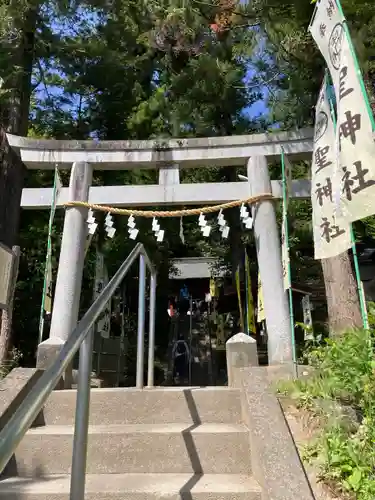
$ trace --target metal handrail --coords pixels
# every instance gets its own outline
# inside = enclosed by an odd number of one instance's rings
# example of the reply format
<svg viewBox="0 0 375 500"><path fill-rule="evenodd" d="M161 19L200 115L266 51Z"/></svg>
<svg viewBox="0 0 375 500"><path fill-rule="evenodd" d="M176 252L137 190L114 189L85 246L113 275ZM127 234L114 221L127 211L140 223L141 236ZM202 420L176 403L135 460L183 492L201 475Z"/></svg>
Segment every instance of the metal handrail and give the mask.
<svg viewBox="0 0 375 500"><path fill-rule="evenodd" d="M140 362L142 362L142 384L143 388L143 358L145 282L145 264L149 268L151 275L151 295L155 301L156 279L156 271L143 246L140 242L135 246L119 269L82 318L72 332L54 363L45 371L0 433L0 472L3 471L18 445L39 414L49 396L60 380L72 361L79 348L80 352L74 442L71 487L71 499L78 500L84 500L87 444L91 366L93 339L93 326L113 294L138 256L140 257L140 273L144 276L140 282L140 295L141 301L140 310L143 306L143 318L138 318L142 328L138 328L138 346L141 352L137 352L137 375L140 370ZM151 314L155 314L155 303L150 306L149 360L152 365L147 368L153 372L153 353L155 344L154 329L155 324ZM141 382L137 380L137 387ZM149 374L148 379L152 381Z"/></svg>

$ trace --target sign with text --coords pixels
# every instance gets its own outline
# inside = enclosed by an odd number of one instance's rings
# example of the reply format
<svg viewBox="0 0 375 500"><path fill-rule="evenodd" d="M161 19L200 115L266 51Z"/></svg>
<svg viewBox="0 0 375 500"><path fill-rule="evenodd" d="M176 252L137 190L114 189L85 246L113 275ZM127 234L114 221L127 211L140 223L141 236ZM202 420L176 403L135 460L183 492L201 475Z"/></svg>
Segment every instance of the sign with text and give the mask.
<svg viewBox="0 0 375 500"><path fill-rule="evenodd" d="M373 124L370 117L366 93L347 28L346 21L341 9L335 0L321 0L317 5L309 29L328 66L335 89L337 113L337 125L335 141L337 158L336 167L332 181L333 185L333 196L338 217L343 218L349 222L353 222L375 213L375 164L373 160L375 156L375 145L373 139Z"/></svg>
<svg viewBox="0 0 375 500"><path fill-rule="evenodd" d="M333 178L336 168L337 158L335 154L335 131L327 94L327 81L324 77L316 108L313 155L311 179L311 195L313 228L314 250L315 259L329 258L338 255L351 247L351 239L349 223L336 220L335 207L333 192Z"/></svg>
<svg viewBox="0 0 375 500"><path fill-rule="evenodd" d="M9 304L11 287L12 286L13 270L14 255L12 251L4 245L0 244L0 309L7 309Z"/></svg>

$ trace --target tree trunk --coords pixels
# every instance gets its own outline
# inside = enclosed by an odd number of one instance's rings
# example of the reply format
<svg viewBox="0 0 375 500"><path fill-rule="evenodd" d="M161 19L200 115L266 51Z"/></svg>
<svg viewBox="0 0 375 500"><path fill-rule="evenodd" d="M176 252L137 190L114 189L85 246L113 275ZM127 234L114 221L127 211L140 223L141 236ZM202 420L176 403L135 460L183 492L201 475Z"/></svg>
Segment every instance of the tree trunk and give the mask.
<svg viewBox="0 0 375 500"><path fill-rule="evenodd" d="M11 92L4 117L6 130L11 133L22 136L26 136L28 131L28 121L31 93L32 70L34 59L34 49L38 2L34 3L20 20L15 19L14 25L20 31L20 43L14 52L14 56L10 62L12 68L16 68L14 78L10 78L8 86ZM10 248L17 243L20 212L20 205L25 173L24 165L14 152L10 149L6 136L5 130L1 127L0 132L0 240ZM0 312L0 347L0 365L7 361L8 354L8 347L11 343L12 321L12 312Z"/></svg>
<svg viewBox="0 0 375 500"><path fill-rule="evenodd" d="M0 232L0 242L11 248L17 240L20 212L20 207L22 191L24 181L25 169L21 160L11 148L8 143L5 130L0 127ZM12 311L0 311L0 367L6 362L8 357L9 347L11 345L12 319ZM13 307L13 295L11 295L10 302ZM12 292L14 294L15 283Z"/></svg>
<svg viewBox="0 0 375 500"><path fill-rule="evenodd" d="M321 260L326 291L329 326L329 330L332 336L336 336L341 334L346 330L356 327L362 327L363 325L356 282L348 252L345 252L335 257Z"/></svg>
<svg viewBox="0 0 375 500"><path fill-rule="evenodd" d="M4 87L10 91L10 96L6 106L6 110L4 114L4 124L8 132L17 135L26 136L28 131L29 111L31 95L31 89L32 73L35 51L35 36L39 1L35 0L30 6L27 12L23 15L21 19L14 19L14 25L19 34L19 44L15 49L9 63L12 69L12 75Z"/></svg>
<svg viewBox="0 0 375 500"><path fill-rule="evenodd" d="M6 133L4 129L0 127L0 242L11 248L17 241L20 211L20 205L25 173L25 169L21 160L17 155L10 147L8 143Z"/></svg>

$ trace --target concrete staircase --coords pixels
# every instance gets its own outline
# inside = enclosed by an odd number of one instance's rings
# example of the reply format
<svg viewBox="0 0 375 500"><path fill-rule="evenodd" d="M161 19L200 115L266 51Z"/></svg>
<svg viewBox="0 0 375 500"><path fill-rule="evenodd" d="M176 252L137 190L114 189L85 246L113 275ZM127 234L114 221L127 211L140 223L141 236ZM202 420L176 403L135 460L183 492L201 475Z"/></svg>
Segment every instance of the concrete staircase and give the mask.
<svg viewBox="0 0 375 500"><path fill-rule="evenodd" d="M240 391L223 387L207 388L177 388L156 389L92 389L91 401L86 490L85 500L259 500L263 498L260 486L252 476L249 433L241 418ZM70 476L76 391L53 391L43 412L40 425L29 430L16 451L14 458L9 464L0 483L0 500L69 500Z"/></svg>

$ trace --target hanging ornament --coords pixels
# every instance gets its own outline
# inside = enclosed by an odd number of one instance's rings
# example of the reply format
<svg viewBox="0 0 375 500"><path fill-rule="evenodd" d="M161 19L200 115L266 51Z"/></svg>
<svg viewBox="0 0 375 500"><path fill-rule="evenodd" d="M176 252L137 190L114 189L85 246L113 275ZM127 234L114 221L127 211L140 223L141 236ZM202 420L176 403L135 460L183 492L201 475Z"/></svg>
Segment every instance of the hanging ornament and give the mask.
<svg viewBox="0 0 375 500"><path fill-rule="evenodd" d="M127 222L129 237L130 239L134 240L137 238L139 231L135 226L136 226L135 219L133 215L131 215L128 220L128 224Z"/></svg>
<svg viewBox="0 0 375 500"><path fill-rule="evenodd" d="M157 242L162 242L164 238L164 235L165 231L161 229L157 219L154 216L152 223L152 230L155 234Z"/></svg>
<svg viewBox="0 0 375 500"><path fill-rule="evenodd" d="M251 216L250 215L248 208L243 204L242 203L240 210L240 217L243 224L245 225L246 229L252 229L253 225L253 220Z"/></svg>
<svg viewBox="0 0 375 500"><path fill-rule="evenodd" d="M180 217L180 229L179 233L180 239L183 245L184 243L185 245L185 241L183 227L183 217Z"/></svg>
<svg viewBox="0 0 375 500"><path fill-rule="evenodd" d="M114 226L114 222L110 213L108 213L105 219L105 230L107 234L108 237L112 239L113 238L116 231L116 229L112 226Z"/></svg>
<svg viewBox="0 0 375 500"><path fill-rule="evenodd" d="M201 229L202 234L204 237L208 237L210 234L211 230L211 226L209 225L208 224L206 219L203 213L201 213L199 217L199 221L198 223Z"/></svg>
<svg viewBox="0 0 375 500"><path fill-rule="evenodd" d="M90 235L94 235L98 226L98 225L94 216L92 209L89 209L88 214L87 222L88 226L88 231Z"/></svg>
<svg viewBox="0 0 375 500"><path fill-rule="evenodd" d="M227 224L227 222L224 217L223 211L221 209L220 211L217 220L219 226L219 230L221 233L223 239L229 238L228 237L230 228L229 227Z"/></svg>

